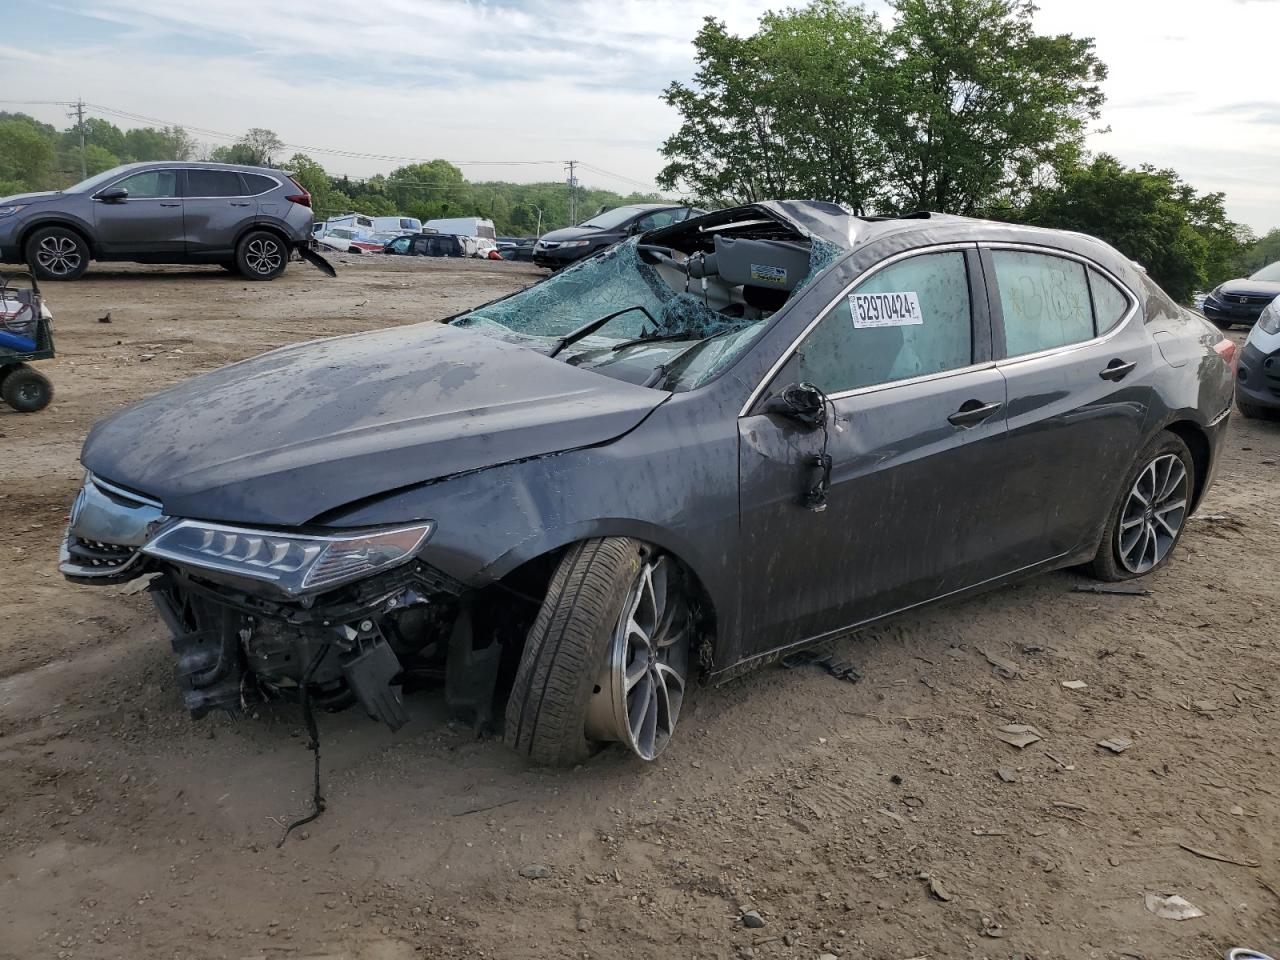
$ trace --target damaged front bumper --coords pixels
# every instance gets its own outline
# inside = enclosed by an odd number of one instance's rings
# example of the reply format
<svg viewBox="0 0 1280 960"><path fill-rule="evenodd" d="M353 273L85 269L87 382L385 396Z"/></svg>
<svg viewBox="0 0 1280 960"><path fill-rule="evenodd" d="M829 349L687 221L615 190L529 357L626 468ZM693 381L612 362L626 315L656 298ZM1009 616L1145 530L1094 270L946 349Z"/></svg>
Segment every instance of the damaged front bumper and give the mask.
<svg viewBox="0 0 1280 960"><path fill-rule="evenodd" d="M477 651L470 634L469 593L461 584L423 562L418 554L435 527L424 522L386 530L307 534L291 531L257 531L164 516L161 503L89 474L76 499L60 555L60 572L76 583L112 584L151 574L148 587L160 615L172 633L179 683L186 708L197 718L214 709L238 710L253 702L274 699L296 700L305 687L313 704L336 710L359 702L370 716L396 730L408 720L402 698L402 684L411 679L443 678L456 694L453 705L470 708L476 720L487 720L485 689L492 693L499 651Z"/></svg>

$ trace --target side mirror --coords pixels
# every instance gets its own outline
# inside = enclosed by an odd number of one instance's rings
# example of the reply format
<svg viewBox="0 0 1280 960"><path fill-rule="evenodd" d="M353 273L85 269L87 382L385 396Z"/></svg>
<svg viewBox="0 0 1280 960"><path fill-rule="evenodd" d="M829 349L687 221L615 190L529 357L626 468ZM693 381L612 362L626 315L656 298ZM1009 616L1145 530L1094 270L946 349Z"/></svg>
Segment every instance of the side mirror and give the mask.
<svg viewBox="0 0 1280 960"><path fill-rule="evenodd" d="M128 198L128 191L126 188L115 186L103 190L96 194L94 198L100 201L108 203L122 202Z"/></svg>
<svg viewBox="0 0 1280 960"><path fill-rule="evenodd" d="M814 385L802 382L788 385L779 393L769 398L763 408L764 412L785 416L798 422L813 430L825 423L826 396Z"/></svg>

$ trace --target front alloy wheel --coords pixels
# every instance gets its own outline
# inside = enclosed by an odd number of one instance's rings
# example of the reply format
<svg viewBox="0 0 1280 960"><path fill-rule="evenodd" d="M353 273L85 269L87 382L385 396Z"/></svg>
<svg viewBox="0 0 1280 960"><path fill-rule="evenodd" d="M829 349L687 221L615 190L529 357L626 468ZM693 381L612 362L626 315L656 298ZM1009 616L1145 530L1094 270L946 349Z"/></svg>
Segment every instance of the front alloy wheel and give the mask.
<svg viewBox="0 0 1280 960"><path fill-rule="evenodd" d="M671 740L684 701L695 626L686 572L675 558L632 538L608 537L572 544L558 563L525 644L507 704L504 737L509 746L538 763L568 767L582 761L606 743L621 742L646 761L656 758Z"/></svg>
<svg viewBox="0 0 1280 960"><path fill-rule="evenodd" d="M674 563L663 556L645 561L630 591L613 634L608 662L597 682L586 718L587 736L594 741L621 741L644 760L652 760L666 747L674 731L684 698L691 626L687 601Z"/></svg>
<svg viewBox="0 0 1280 960"><path fill-rule="evenodd" d="M87 246L82 238L70 230L62 227L50 227L37 230L26 243L26 259L36 277L42 280L75 280L84 273L88 266L89 252Z"/></svg>
<svg viewBox="0 0 1280 960"><path fill-rule="evenodd" d="M1187 514L1189 491L1187 471L1179 455L1169 453L1157 457L1142 470L1129 492L1116 529L1116 550L1122 564L1131 574L1140 575L1151 570L1165 558L1176 541Z"/></svg>

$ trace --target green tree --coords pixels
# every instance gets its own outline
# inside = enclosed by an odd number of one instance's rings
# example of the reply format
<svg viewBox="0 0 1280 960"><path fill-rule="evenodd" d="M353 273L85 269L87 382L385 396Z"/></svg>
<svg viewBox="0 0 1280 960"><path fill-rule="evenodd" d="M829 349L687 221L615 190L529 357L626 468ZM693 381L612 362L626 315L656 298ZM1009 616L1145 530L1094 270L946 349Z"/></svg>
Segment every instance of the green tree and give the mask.
<svg viewBox="0 0 1280 960"><path fill-rule="evenodd" d="M148 127L131 129L123 134L124 144L122 156L126 156L133 161L188 160L194 156L196 146L194 141L181 126L159 128Z"/></svg>
<svg viewBox="0 0 1280 960"><path fill-rule="evenodd" d="M39 125L27 118L19 116L14 118L0 121L0 181L20 181L27 190L36 190L52 185L55 161L54 139Z"/></svg>
<svg viewBox="0 0 1280 960"><path fill-rule="evenodd" d="M118 166L121 162L119 158L104 148L95 144L87 144L85 150L85 170L88 177ZM79 159L77 150L76 169L78 170Z"/></svg>
<svg viewBox="0 0 1280 960"><path fill-rule="evenodd" d="M1212 279L1218 281L1250 275L1265 266L1280 260L1280 228L1275 228L1260 238L1250 238L1248 243L1242 246L1230 263L1223 275Z"/></svg>
<svg viewBox="0 0 1280 960"><path fill-rule="evenodd" d="M756 34L745 37L730 34L724 23L708 16L694 41L698 69L691 86L673 81L661 97L681 114L682 124L659 149L667 163L657 178L665 189L682 189L705 202L721 205L770 197L806 197L842 201L861 208L874 196L885 160L884 144L875 134L875 115L884 80L884 32L875 16L863 8L832 0L814 0L808 6L765 15Z"/></svg>
<svg viewBox="0 0 1280 960"><path fill-rule="evenodd" d="M1061 172L1054 184L1035 189L1026 207L1014 215L1025 222L1053 228L1081 231L1099 237L1145 267L1153 279L1174 298L1184 302L1228 268L1233 252L1238 251L1241 228L1226 218L1222 193L1198 194L1173 171L1145 165L1137 169L1126 167L1113 157L1103 153L1087 164Z"/></svg>
<svg viewBox="0 0 1280 960"><path fill-rule="evenodd" d="M897 210L923 209L971 215L1001 199L1019 201L1039 171L1069 163L1080 156L1087 122L1097 117L1104 98L1100 85L1108 71L1093 51L1093 40L1066 35L1042 36L1032 30L1032 0L891 0L897 19L887 38L885 82L877 110L876 130L887 145L888 204Z"/></svg>

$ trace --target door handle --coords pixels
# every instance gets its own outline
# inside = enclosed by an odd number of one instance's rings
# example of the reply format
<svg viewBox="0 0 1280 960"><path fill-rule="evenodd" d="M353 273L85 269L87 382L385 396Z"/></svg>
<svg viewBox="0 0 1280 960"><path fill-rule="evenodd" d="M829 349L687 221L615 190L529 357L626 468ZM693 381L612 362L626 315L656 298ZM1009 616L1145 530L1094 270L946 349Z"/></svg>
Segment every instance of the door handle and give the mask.
<svg viewBox="0 0 1280 960"><path fill-rule="evenodd" d="M243 207L247 207L251 205L249 202L242 202L232 201L231 204L232 206Z"/></svg>
<svg viewBox="0 0 1280 960"><path fill-rule="evenodd" d="M1111 381L1120 381L1136 368L1136 362L1127 362L1117 358L1112 360L1103 370L1099 372L1099 376L1103 379Z"/></svg>
<svg viewBox="0 0 1280 960"><path fill-rule="evenodd" d="M181 202L165 202L161 201L160 206L165 207L176 207L181 206Z"/></svg>
<svg viewBox="0 0 1280 960"><path fill-rule="evenodd" d="M980 401L972 399L967 401L954 413L947 417L948 421L954 425L964 427L974 426L986 420L1002 408L1003 404L999 402L992 402L984 404Z"/></svg>

